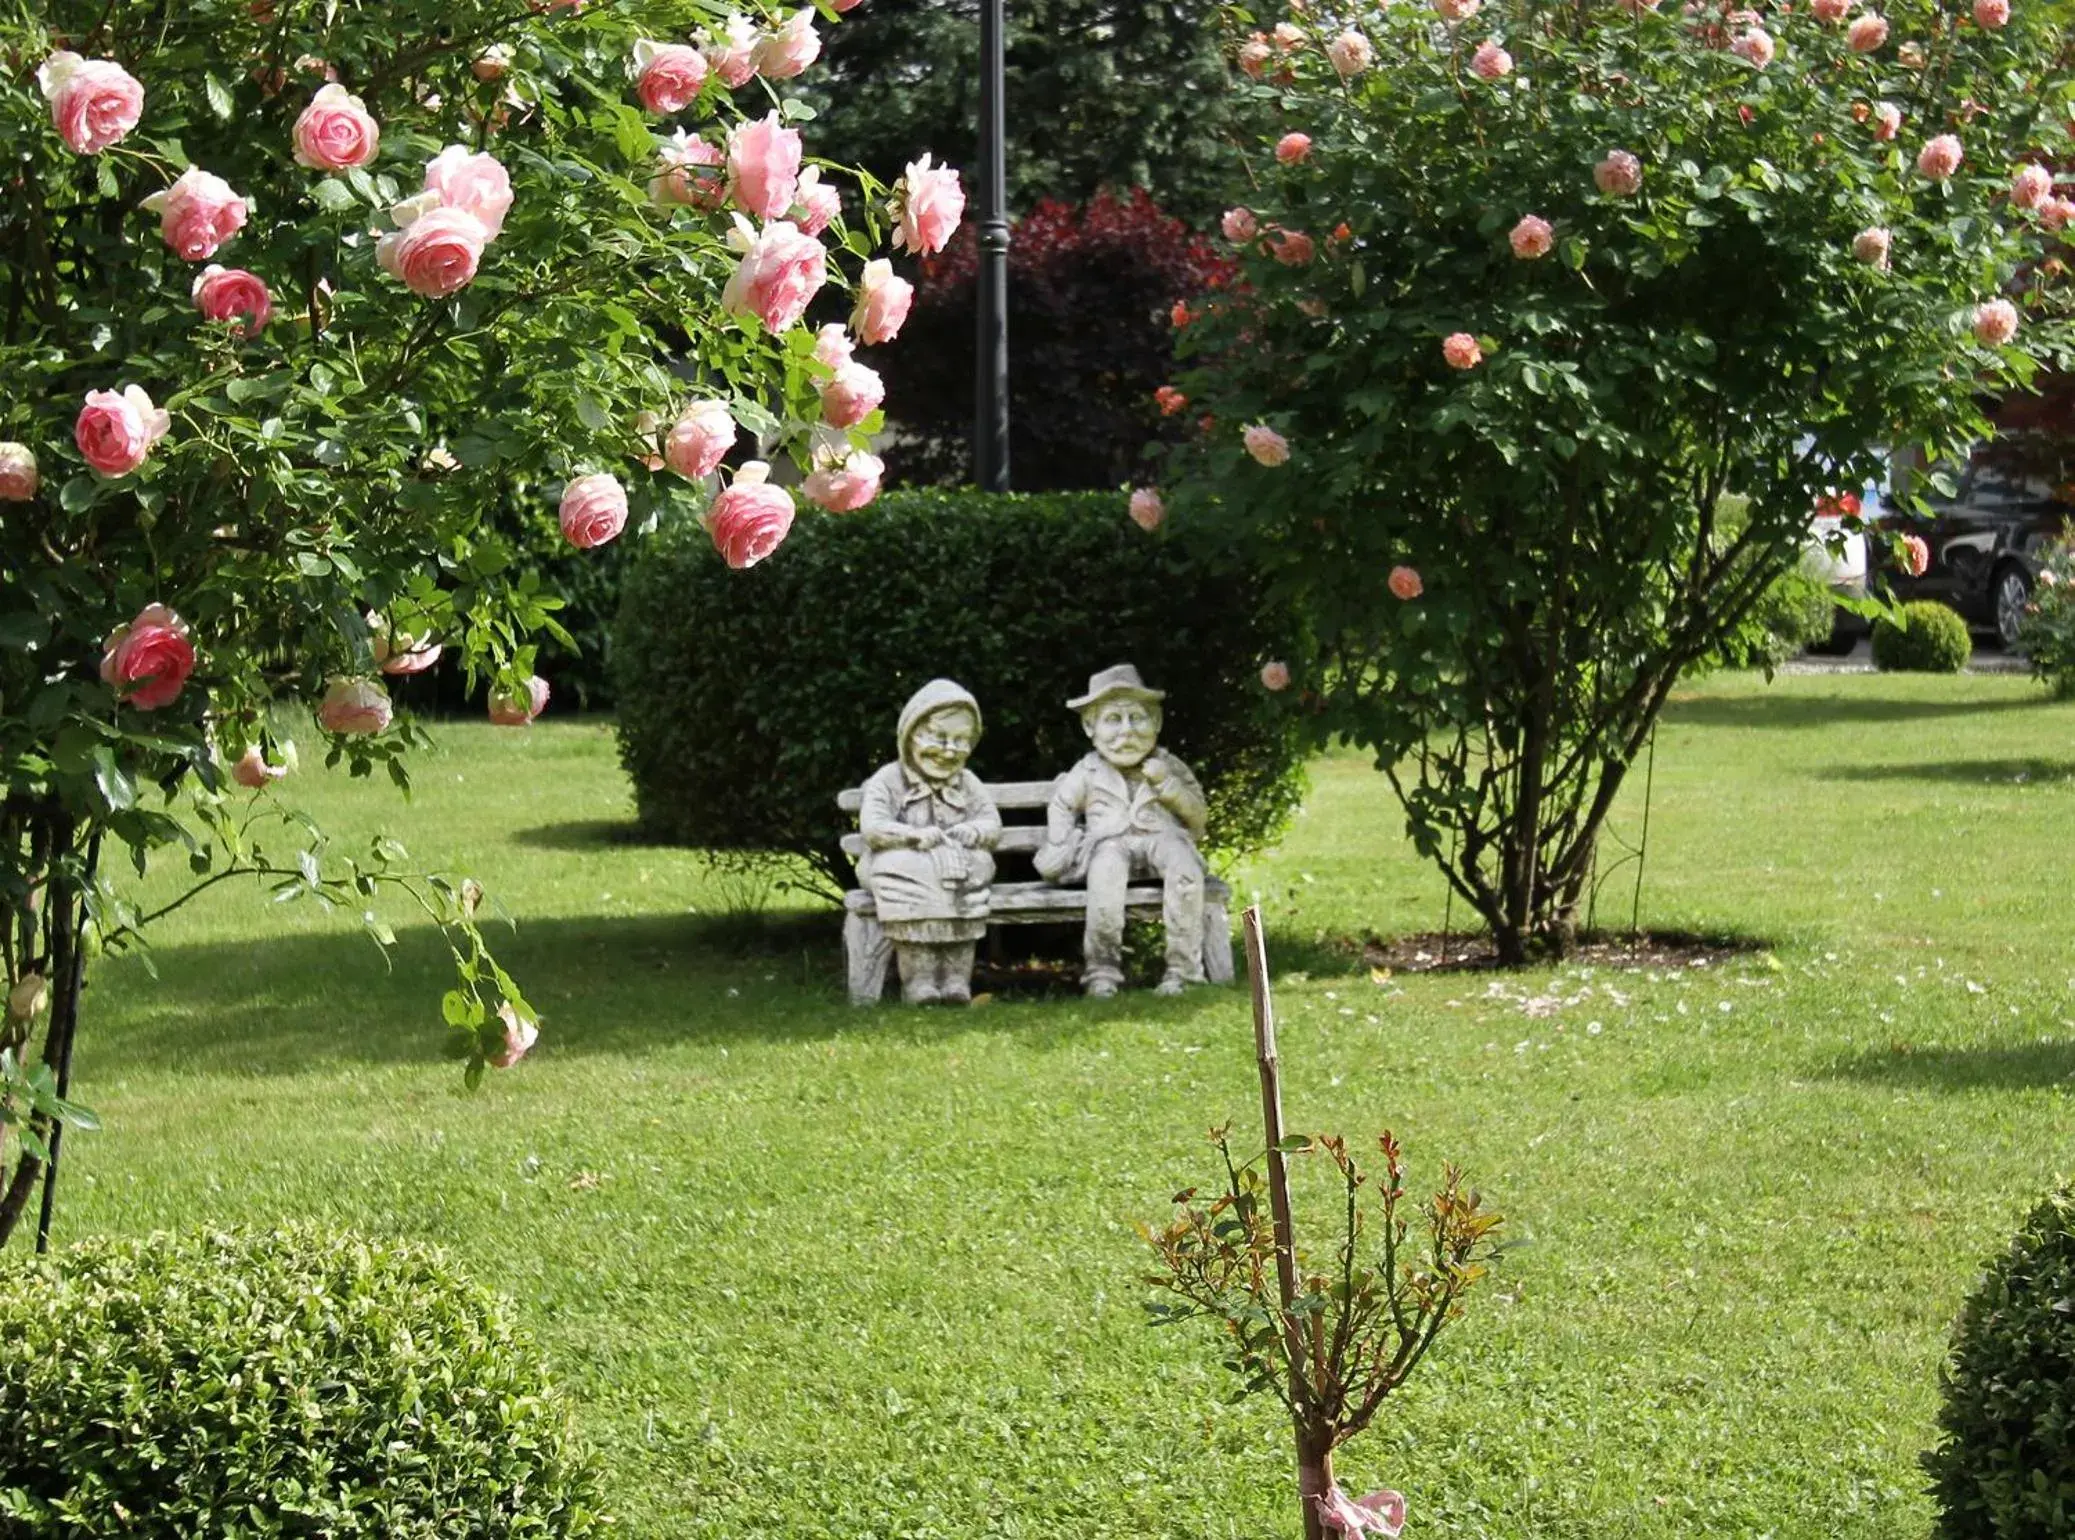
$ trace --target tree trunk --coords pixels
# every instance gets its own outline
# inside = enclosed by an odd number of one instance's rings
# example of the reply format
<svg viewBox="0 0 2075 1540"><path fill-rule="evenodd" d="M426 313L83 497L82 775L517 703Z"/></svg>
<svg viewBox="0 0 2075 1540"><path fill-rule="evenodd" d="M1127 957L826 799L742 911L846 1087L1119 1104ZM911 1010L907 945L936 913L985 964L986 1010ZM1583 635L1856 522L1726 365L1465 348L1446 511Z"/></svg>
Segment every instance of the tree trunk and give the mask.
<svg viewBox="0 0 2075 1540"><path fill-rule="evenodd" d="M1305 1540L1327 1540L1327 1532L1320 1509L1320 1502L1332 1489L1334 1482L1330 1430L1323 1438L1300 1429L1298 1436L1300 1502L1302 1502Z"/></svg>

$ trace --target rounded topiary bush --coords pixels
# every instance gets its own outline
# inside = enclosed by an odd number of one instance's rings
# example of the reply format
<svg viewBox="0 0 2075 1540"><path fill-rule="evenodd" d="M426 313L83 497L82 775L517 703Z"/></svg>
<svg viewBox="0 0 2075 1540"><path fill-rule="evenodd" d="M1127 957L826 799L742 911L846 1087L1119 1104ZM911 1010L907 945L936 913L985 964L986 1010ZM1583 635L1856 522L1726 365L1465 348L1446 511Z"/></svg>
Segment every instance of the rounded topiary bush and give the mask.
<svg viewBox="0 0 2075 1540"><path fill-rule="evenodd" d="M1261 665L1293 653L1292 623L1267 604L1259 579L1217 568L1172 534L1149 536L1126 520L1121 494L1002 495L920 491L889 494L856 514L802 519L776 555L748 571L727 570L698 532L660 540L629 567L614 645L620 748L644 827L655 837L706 848L797 853L838 883L851 876L836 843L855 823L834 800L893 756L896 717L907 696L933 676L950 676L975 692L987 720L972 769L988 781L1043 780L1066 770L1089 748L1076 715L1064 706L1100 668L1129 661L1167 695L1163 741L1201 777L1210 803L1210 844L1227 854L1259 847L1276 835L1302 791L1302 751L1294 702L1263 688Z"/></svg>
<svg viewBox="0 0 2075 1540"><path fill-rule="evenodd" d="M565 1412L499 1302L426 1249L295 1228L261 1234L211 1233L130 1243L91 1242L50 1258L11 1260L0 1268L0 1534L15 1540L92 1540L96 1537L323 1536L330 1540L552 1540L602 1533L589 1463L571 1445Z"/></svg>
<svg viewBox="0 0 2075 1540"><path fill-rule="evenodd" d="M2006 1254L1994 1261L1961 1310L1945 1369L1940 1444L1926 1459L1940 1511L1939 1540L2065 1540L2075 1533L2075 1307L2075 1196L2064 1184L2031 1212Z"/></svg>
<svg viewBox="0 0 2075 1540"><path fill-rule="evenodd" d="M1880 670L1944 673L1958 673L1971 657L1972 641L1966 622L1950 607L1935 601L1914 601L1901 605L1898 616L1883 616L1874 623L1871 640L1874 663Z"/></svg>

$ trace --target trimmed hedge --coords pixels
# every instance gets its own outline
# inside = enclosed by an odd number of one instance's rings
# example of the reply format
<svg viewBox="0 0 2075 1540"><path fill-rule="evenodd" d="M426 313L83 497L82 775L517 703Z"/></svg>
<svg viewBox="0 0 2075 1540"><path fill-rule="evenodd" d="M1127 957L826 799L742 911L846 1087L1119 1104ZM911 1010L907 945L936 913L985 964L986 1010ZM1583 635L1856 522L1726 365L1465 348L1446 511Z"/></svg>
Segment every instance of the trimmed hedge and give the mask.
<svg viewBox="0 0 2075 1540"><path fill-rule="evenodd" d="M1936 601L1922 600L1902 604L1899 622L1884 615L1874 622L1871 639L1873 661L1880 670L1943 673L1960 673L1972 655L1972 639L1964 619L1951 608Z"/></svg>
<svg viewBox="0 0 2075 1540"><path fill-rule="evenodd" d="M1992 1263L1962 1309L1942 1377L1941 1444L1924 1459L1940 1511L1936 1532L1940 1540L2065 1540L2075 1533L2075 1313L2075 1197L2064 1185L2033 1210L2006 1253Z"/></svg>
<svg viewBox="0 0 2075 1540"><path fill-rule="evenodd" d="M326 1536L330 1540L554 1540L603 1533L589 1463L569 1446L565 1410L544 1385L532 1353L496 1300L425 1249L300 1228L257 1234L219 1233L86 1244L49 1258L12 1260L0 1268L0 1536L23 1540Z"/></svg>
<svg viewBox="0 0 2075 1540"><path fill-rule="evenodd" d="M729 571L697 530L661 539L628 569L614 647L620 749L645 831L661 839L704 848L796 853L845 886L853 875L836 842L855 825L834 800L892 757L899 707L928 678L949 675L976 693L987 722L972 768L988 781L1039 779L1062 772L1088 750L1077 716L1064 706L1099 668L1128 660L1168 696L1163 740L1202 777L1211 806L1210 845L1228 855L1259 848L1276 837L1302 793L1302 752L1292 702L1267 693L1258 677L1262 663L1295 651L1290 621L1270 614L1253 579L1214 568L1171 534L1149 536L1128 522L1121 493L1021 495L918 490L889 494L855 515L803 517L776 555L746 572Z"/></svg>

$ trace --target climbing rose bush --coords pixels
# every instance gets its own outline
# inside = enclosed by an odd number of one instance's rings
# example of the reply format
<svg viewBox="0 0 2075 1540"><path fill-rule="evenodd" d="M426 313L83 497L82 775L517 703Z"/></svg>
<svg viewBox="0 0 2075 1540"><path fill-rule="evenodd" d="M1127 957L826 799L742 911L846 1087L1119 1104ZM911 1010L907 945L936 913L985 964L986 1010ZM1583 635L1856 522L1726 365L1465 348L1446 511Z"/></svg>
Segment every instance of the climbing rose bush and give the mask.
<svg viewBox="0 0 2075 1540"><path fill-rule="evenodd" d="M404 755L421 737L388 696L387 677L456 669L496 722L522 728L549 706L534 658L559 602L523 575L485 515L515 505L555 509L569 544L585 551L672 520L708 520L721 561L767 559L790 528L793 504L762 467L782 457L819 476L823 507L855 509L876 493L877 393L818 359L801 314L822 291L850 291L874 341L899 333L908 296L879 253L940 250L963 206L956 173L920 160L914 185L887 188L816 158L809 113L787 91L819 54L821 15L680 0L528 5L516 1L54 0L0 12L0 870L0 1241L20 1216L59 1121L87 933L119 947L150 920L107 877L118 849L140 868L172 846L204 884L238 873L363 914L383 884L402 881L453 943L461 978L442 1006L473 1079L530 1047L539 1021L476 932L474 886L413 878L392 840L358 853L308 846L276 800L296 786L281 707L305 707L332 762L405 780ZM725 458L752 443L763 456L737 494Z"/></svg>
<svg viewBox="0 0 2075 1540"><path fill-rule="evenodd" d="M1170 382L1198 424L1131 512L1218 529L1309 626L1309 652L1288 658L1287 700L1317 734L1370 747L1403 800L1412 836L1492 929L1506 958L1568 944L1622 780L1682 670L1723 641L1800 556L1816 498L1882 476L1882 448L1947 452L1988 430L1980 403L2067 359L2066 235L2075 205L2067 0L1995 0L1992 16L1938 0L1821 0L1814 6L1448 0L1319 8L1307 2L1232 45L1260 130L1221 228L1243 278L1175 312L1183 364Z"/></svg>

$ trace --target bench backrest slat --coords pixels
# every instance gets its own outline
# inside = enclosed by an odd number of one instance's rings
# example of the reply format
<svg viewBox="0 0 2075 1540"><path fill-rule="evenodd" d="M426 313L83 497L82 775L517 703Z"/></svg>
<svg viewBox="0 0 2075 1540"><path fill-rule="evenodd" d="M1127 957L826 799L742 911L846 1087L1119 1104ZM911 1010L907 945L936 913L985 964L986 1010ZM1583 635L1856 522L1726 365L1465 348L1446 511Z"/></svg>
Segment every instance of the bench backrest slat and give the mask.
<svg viewBox="0 0 2075 1540"><path fill-rule="evenodd" d="M998 809L1004 812L1038 810L1047 807L1056 782L1056 778L1050 780L1007 783L983 783ZM862 807L863 787L842 790L837 799L839 810L854 814Z"/></svg>

